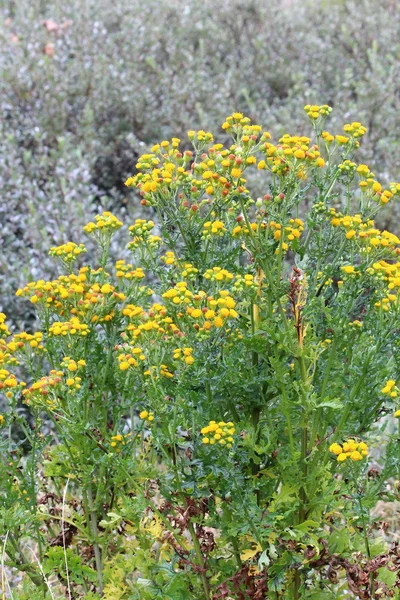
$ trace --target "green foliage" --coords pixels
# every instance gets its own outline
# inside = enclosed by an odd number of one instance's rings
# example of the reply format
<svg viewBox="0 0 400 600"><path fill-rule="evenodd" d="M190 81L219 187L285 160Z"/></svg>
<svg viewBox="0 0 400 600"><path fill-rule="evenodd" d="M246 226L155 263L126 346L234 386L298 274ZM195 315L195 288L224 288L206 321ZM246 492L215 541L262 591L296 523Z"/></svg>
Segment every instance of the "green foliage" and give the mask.
<svg viewBox="0 0 400 600"><path fill-rule="evenodd" d="M397 546L389 526L381 528L377 506L399 500L398 417L400 413L398 330L400 303L399 238L374 226L373 216L400 196L400 183L383 187L365 164L352 163L366 129L356 121L344 126L345 136L325 133L330 106L306 106L312 136L283 136L277 141L239 112L226 117L222 128L233 138L227 146L214 142L212 133L189 131L193 151L184 150L178 138L158 144L138 159L137 174L126 181L155 220L138 219L129 227L131 262L112 258L124 224L107 210L83 227L90 242L98 247L98 263L84 262L86 245L71 242L50 249L50 255L59 259L64 273L56 279L32 281L16 292L36 310L39 329L11 335L0 312L0 390L9 406L1 421L0 531L6 567L24 574L18 597L60 597L153 600L199 600L281 598L378 598L399 586ZM268 193L254 201L246 186L255 167ZM19 403L27 405L30 421L21 416ZM13 433L16 425L22 430L19 442ZM297 215L310 204L304 221Z"/></svg>

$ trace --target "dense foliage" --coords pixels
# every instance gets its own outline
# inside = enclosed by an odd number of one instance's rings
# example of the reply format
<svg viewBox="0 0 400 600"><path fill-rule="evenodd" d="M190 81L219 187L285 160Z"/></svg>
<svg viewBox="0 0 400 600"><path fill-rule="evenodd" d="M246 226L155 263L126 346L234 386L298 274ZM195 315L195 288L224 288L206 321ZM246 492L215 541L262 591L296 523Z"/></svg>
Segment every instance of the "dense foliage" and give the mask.
<svg viewBox="0 0 400 600"><path fill-rule="evenodd" d="M113 210L124 221L126 196L122 184L139 154L158 140L177 135L183 137L190 127L216 130L228 111L241 110L279 136L286 130L305 132L298 98L311 103L326 101L340 109L331 117L338 130L341 120L363 119L368 129L359 158L389 182L389 174L399 173L398 131L399 127L400 32L399 3L395 0L238 1L182 0L115 0L74 0L70 2L30 0L0 0L0 98L1 116L0 181L2 192L0 207L3 253L0 262L1 306L15 322L30 322L25 305L14 301L13 292L31 272L35 278L55 276L53 262L42 257L43 247L64 243L72 233L77 239L85 218L101 208ZM380 222L387 227L391 216L387 210ZM137 207L127 220L142 216ZM392 229L396 234L398 219L393 219ZM259 178L258 192L264 192Z"/></svg>
<svg viewBox="0 0 400 600"><path fill-rule="evenodd" d="M336 134L326 130L330 106L305 106L311 137L285 134L273 143L271 133L235 112L221 126L231 141L225 146L204 130L187 132L191 149L178 138L163 141L141 156L126 185L139 191L142 207L154 211L154 220L137 219L129 228L131 259L110 260L111 241L119 238L122 221L106 210L83 227L87 238L98 245L98 263L84 263L86 245L79 240L51 248L49 255L60 259L64 272L57 279L32 281L17 291L37 312L40 328L11 335L2 314L0 321L0 388L9 404L3 417L0 526L4 564L26 575L13 598L189 599L214 600L400 598L400 554L394 531L381 519L382 507L399 500L399 385L400 241L394 234L376 227L373 219L380 209L399 200L400 183L382 186L367 165L353 162L366 128L354 120ZM254 170L263 178L265 194L253 200L245 180ZM29 423L18 410L21 400L33 417Z"/></svg>

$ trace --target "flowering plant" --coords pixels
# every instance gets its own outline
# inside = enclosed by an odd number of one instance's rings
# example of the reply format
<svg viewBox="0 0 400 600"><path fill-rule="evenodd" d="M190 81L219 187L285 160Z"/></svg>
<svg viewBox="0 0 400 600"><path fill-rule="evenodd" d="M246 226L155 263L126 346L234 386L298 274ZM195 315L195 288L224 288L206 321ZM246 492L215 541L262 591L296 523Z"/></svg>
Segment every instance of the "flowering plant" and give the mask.
<svg viewBox="0 0 400 600"><path fill-rule="evenodd" d="M399 550L390 529L373 509L399 499L399 452L395 418L400 415L398 334L400 307L399 238L377 228L372 220L381 207L400 196L400 183L382 187L368 167L352 162L365 128L358 122L345 125L343 134L333 135L324 129L330 106L306 106L313 137L285 135L273 144L270 134L238 112L228 117L222 127L231 144L215 143L212 133L189 131L192 149L181 149L181 140L162 141L141 157L126 185L137 188L154 221L139 219L130 227L132 264L121 258L110 265L110 240L124 224L106 211L83 229L99 246L99 265L74 267L86 253L84 244L69 243L49 251L62 262L64 273L57 280L32 282L16 292L36 306L40 330L10 335L3 314L0 323L0 387L10 406L0 423L3 429L0 525L4 564L24 572L27 582L17 596L126 599L319 599L400 597ZM253 201L245 177L253 167L264 173L267 194ZM31 421L20 416L20 401L29 407ZM24 368L26 384L18 376Z"/></svg>

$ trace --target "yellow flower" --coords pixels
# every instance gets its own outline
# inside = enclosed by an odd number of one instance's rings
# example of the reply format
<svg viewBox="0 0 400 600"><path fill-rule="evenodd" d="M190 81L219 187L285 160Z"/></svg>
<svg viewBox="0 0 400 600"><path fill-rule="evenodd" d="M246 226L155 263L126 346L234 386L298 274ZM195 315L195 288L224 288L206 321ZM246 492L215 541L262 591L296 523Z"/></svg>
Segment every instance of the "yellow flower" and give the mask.
<svg viewBox="0 0 400 600"><path fill-rule="evenodd" d="M146 410L144 410L139 413L139 417L143 420L150 422L154 420L154 413Z"/></svg>
<svg viewBox="0 0 400 600"><path fill-rule="evenodd" d="M350 456L351 460L356 461L362 460L362 455L357 451L353 451Z"/></svg>
<svg viewBox="0 0 400 600"><path fill-rule="evenodd" d="M337 456L337 462L345 462L349 458L354 461L360 461L368 455L368 445L364 442L358 442L353 439L348 439L347 441L343 442L342 446L336 443L332 444L329 449L331 452Z"/></svg>
<svg viewBox="0 0 400 600"><path fill-rule="evenodd" d="M335 443L333 443L329 448L330 452L335 453L333 454L338 455L342 453L342 448L339 444Z"/></svg>
<svg viewBox="0 0 400 600"><path fill-rule="evenodd" d="M396 385L396 381L392 379L391 379L387 381L386 385L381 389L382 393L386 394L390 394L395 386Z"/></svg>
<svg viewBox="0 0 400 600"><path fill-rule="evenodd" d="M211 420L207 426L201 429L201 433L204 437L202 439L202 443L207 445L208 444L212 445L217 444L221 446L225 446L227 449L231 448L234 441L233 436L235 432L235 428L233 422L226 422L222 421L218 422Z"/></svg>
<svg viewBox="0 0 400 600"><path fill-rule="evenodd" d="M349 274L356 274L355 267L350 265L345 265L347 266L342 266L341 269L344 273Z"/></svg>
<svg viewBox="0 0 400 600"><path fill-rule="evenodd" d="M335 138L338 143L344 145L348 143L349 139L348 137L341 135L336 135Z"/></svg>

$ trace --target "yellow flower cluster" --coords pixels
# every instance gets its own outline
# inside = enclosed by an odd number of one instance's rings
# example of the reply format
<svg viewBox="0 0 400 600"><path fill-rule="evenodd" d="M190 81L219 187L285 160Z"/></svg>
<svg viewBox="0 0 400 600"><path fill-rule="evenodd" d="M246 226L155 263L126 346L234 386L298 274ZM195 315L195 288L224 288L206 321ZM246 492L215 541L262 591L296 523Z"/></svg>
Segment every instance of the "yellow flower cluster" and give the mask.
<svg viewBox="0 0 400 600"><path fill-rule="evenodd" d="M84 283L87 278L88 267L85 267L80 270L78 275L74 274L66 276L61 276L56 280L49 282L43 280L39 280L35 282L30 282L23 288L17 289L16 296L29 297L32 304L40 303L46 306L50 306L58 308L62 308L62 302L69 297L78 293L81 294L84 292Z"/></svg>
<svg viewBox="0 0 400 600"><path fill-rule="evenodd" d="M131 263L126 263L122 258L116 262L115 266L116 270L116 275L118 278L130 280L140 280L145 277L145 273L141 267L134 268Z"/></svg>
<svg viewBox="0 0 400 600"><path fill-rule="evenodd" d="M0 389L2 389L2 387L15 387L19 384L18 383L14 375L10 373L7 369L0 369L0 385L1 385Z"/></svg>
<svg viewBox="0 0 400 600"><path fill-rule="evenodd" d="M184 281L182 281L177 283L174 287L167 290L162 296L165 299L170 300L176 305L185 304L189 304L193 297L193 293L187 289L187 283Z"/></svg>
<svg viewBox="0 0 400 600"><path fill-rule="evenodd" d="M80 322L78 318L72 317L70 321L60 322L56 322L51 325L49 329L49 335L60 336L73 335L84 336L88 335L90 332L89 326L85 324Z"/></svg>
<svg viewBox="0 0 400 600"><path fill-rule="evenodd" d="M321 168L325 166L325 162L321 155L317 145L309 146L311 139L304 136L292 136L285 134L279 141L277 145L267 142L262 146L261 150L265 153L266 159L258 162L258 170L269 169L273 173L281 176L285 175L293 168L297 175L301 179L306 179L308 168L313 167Z"/></svg>
<svg viewBox="0 0 400 600"><path fill-rule="evenodd" d="M78 274L62 275L56 280L49 282L42 280L29 283L25 288L17 290L17 295L29 297L32 304L40 304L43 308L57 313L61 316L73 316L87 322L101 322L111 320L115 314L114 310L118 302L125 300L125 295L116 291L114 286L107 282L99 283L96 279L102 280L110 278L102 269L89 271L88 267L82 267Z"/></svg>
<svg viewBox="0 0 400 600"><path fill-rule="evenodd" d="M194 166L194 173L201 176L201 180L192 180L192 192L198 191L199 193L203 190L209 196L215 195L219 193L224 197L228 195L230 190L236 187L240 192L245 189L241 186L246 182L242 175L244 170L247 166L256 162L255 157L246 155L251 151L234 145L229 149L224 149L222 144L217 144L210 148L208 154L202 154L202 161ZM193 205L191 209L193 211L195 207Z"/></svg>
<svg viewBox="0 0 400 600"><path fill-rule="evenodd" d="M11 340L7 345L8 350L13 353L23 353L29 350L44 351L44 347L42 343L43 337L43 332L35 332L34 334L30 334L24 331L14 335Z"/></svg>
<svg viewBox="0 0 400 600"><path fill-rule="evenodd" d="M62 384L64 372L62 371L52 370L48 375L35 382L29 387L22 391L25 403L32 406L46 404L52 411L56 408L58 403L57 398L57 394L51 393L56 390L59 385Z"/></svg>
<svg viewBox="0 0 400 600"><path fill-rule="evenodd" d="M294 240L299 238L304 229L304 222L300 219L298 218L292 219L293 218L289 219L289 225L284 229L288 232L287 235L287 239L290 241Z"/></svg>
<svg viewBox="0 0 400 600"><path fill-rule="evenodd" d="M179 329L168 314L166 307L160 304L156 303L147 312L140 308L133 305L129 305L122 311L124 315L129 317L134 321L126 327L126 333L135 339L142 337L150 338L155 334L158 338L160 334L164 336L169 335L180 335Z"/></svg>
<svg viewBox="0 0 400 600"><path fill-rule="evenodd" d="M147 358L142 347L132 345L128 343L115 346L119 368L122 371L134 370L142 366L144 370L140 372L146 377L150 376L157 377L160 375L167 378L172 378L174 375L169 366L163 363L158 365L154 365L148 366L145 362ZM171 358L176 361L181 361L188 365L194 364L193 349L189 347L183 348L175 348L172 352ZM157 350L157 346L153 349Z"/></svg>
<svg viewBox="0 0 400 600"><path fill-rule="evenodd" d="M142 307L135 305L131 304L127 304L122 310L122 315L123 315L129 318L134 318L136 317L144 314L144 310Z"/></svg>
<svg viewBox="0 0 400 600"><path fill-rule="evenodd" d="M10 373L6 368L0 368L0 391L5 390L6 396L11 399L12 395L12 389L16 390L26 386L25 382L21 381L19 383L14 374Z"/></svg>
<svg viewBox="0 0 400 600"><path fill-rule="evenodd" d="M203 275L204 278L211 281L224 282L228 282L234 280L234 275L225 269L218 267L213 267L212 269L208 269Z"/></svg>
<svg viewBox="0 0 400 600"><path fill-rule="evenodd" d="M222 126L223 129L229 131L233 126L238 125L244 126L249 124L250 123L250 119L248 117L244 117L242 113L238 112L234 112L232 115L228 116Z"/></svg>
<svg viewBox="0 0 400 600"><path fill-rule="evenodd" d="M81 388L81 381L82 381L81 377L77 376L75 377L71 377L67 378L65 382L68 387L68 388L78 390Z"/></svg>
<svg viewBox="0 0 400 600"><path fill-rule="evenodd" d="M344 462L349 458L353 461L361 461L364 457L368 456L368 447L366 443L362 442L358 442L353 439L349 439L341 445L337 443L333 443L329 448L330 452L332 452L337 458L337 462Z"/></svg>
<svg viewBox="0 0 400 600"><path fill-rule="evenodd" d="M248 290L254 293L257 289L257 282L252 274L248 274L242 275L238 274L240 275L236 275L233 287L237 292L243 292L244 290Z"/></svg>
<svg viewBox="0 0 400 600"><path fill-rule="evenodd" d="M345 133L356 139L362 137L367 132L367 128L362 125L361 123L357 122L353 122L350 124L345 124L343 128Z"/></svg>
<svg viewBox="0 0 400 600"><path fill-rule="evenodd" d="M392 398L397 398L399 394L399 389L396 385L396 381L393 379L391 379L387 381L385 385L381 391L383 394L387 395Z"/></svg>
<svg viewBox="0 0 400 600"><path fill-rule="evenodd" d="M360 164L357 168L357 172L360 177L360 181L359 185L363 194L375 201L379 201L383 205L387 204L394 196L400 196L400 184L395 182L390 183L389 189L383 189L382 185L376 180L373 172L371 172L368 166L364 164Z"/></svg>
<svg viewBox="0 0 400 600"><path fill-rule="evenodd" d="M168 251L164 254L166 255L161 256L161 261L165 263L165 264L169 266L174 264L176 259L174 252L170 251Z"/></svg>
<svg viewBox="0 0 400 600"><path fill-rule="evenodd" d="M140 420L141 419L150 422L152 422L154 419L154 413L150 411L144 410L139 413Z"/></svg>
<svg viewBox="0 0 400 600"><path fill-rule="evenodd" d="M65 356L61 363L61 366L71 372L74 372L86 366L86 361L82 359L76 361L68 356Z"/></svg>
<svg viewBox="0 0 400 600"><path fill-rule="evenodd" d="M316 120L320 117L325 118L332 112L332 108L328 105L306 105L305 107L304 105L304 110L309 118L315 121Z"/></svg>
<svg viewBox="0 0 400 600"><path fill-rule="evenodd" d="M253 232L258 235L264 233L268 236L272 235L273 239L279 243L275 251L276 255L281 251L279 250L287 251L291 245L291 243L300 238L301 234L304 230L304 224L302 220L298 218L290 219L287 225L283 229L281 224L275 221L256 223L251 223L250 225ZM235 237L248 234L248 230L246 226L238 225L232 229L232 236Z"/></svg>
<svg viewBox="0 0 400 600"><path fill-rule="evenodd" d="M133 323L128 325L127 330L133 338L137 338L141 336L151 337L152 332L153 333L164 335L171 334L176 335L180 333L179 328L174 323L171 317L167 316L163 317L164 311L158 313L149 318L152 311L147 312L149 313L143 313L142 323Z"/></svg>
<svg viewBox="0 0 400 600"><path fill-rule="evenodd" d="M199 331L204 332L208 331L214 327L218 329L224 326L226 320L238 318L239 315L235 309L236 303L228 290L219 290L219 297L207 296L204 292L196 294L193 298L197 303L206 300L206 306L192 305L187 307L186 312L195 322L194 327Z"/></svg>
<svg viewBox="0 0 400 600"><path fill-rule="evenodd" d="M363 224L362 220L361 215L353 215L355 216L347 215L342 216L334 211L334 215L331 220L332 225L335 227L343 226L347 230L352 230L358 228ZM368 221L368 225L374 224L372 221ZM354 235L346 236L349 240Z"/></svg>
<svg viewBox="0 0 400 600"><path fill-rule="evenodd" d="M360 252L370 253L383 248L388 249L392 249L394 254L398 254L396 248L400 243L400 239L395 235L387 231L381 231L374 226L374 221L370 220L363 222L360 213L353 216L349 215L341 215L332 208L329 215L333 215L331 219L331 224L335 227L343 227L346 231L346 238L358 243Z"/></svg>
<svg viewBox="0 0 400 600"><path fill-rule="evenodd" d="M354 173L355 170L357 166L356 163L353 162L348 159L338 165L338 169L343 173Z"/></svg>
<svg viewBox="0 0 400 600"><path fill-rule="evenodd" d="M147 221L143 219L136 219L134 225L130 226L129 229L130 234L133 239L128 245L128 249L135 250L140 247L147 247L153 249L157 249L161 245L162 241L160 237L150 234L154 227L154 222L151 220Z"/></svg>
<svg viewBox="0 0 400 600"><path fill-rule="evenodd" d="M256 163L256 158L250 154L253 149L257 150L256 143L261 127L257 125L250 125L250 119L242 116L238 121L239 112L227 120L227 128L238 135L238 145L233 145L230 149L225 149L222 144L216 144L208 149L208 153L203 151L213 140L212 134L201 131L189 131L189 136L202 162L189 164L194 154L190 151L180 152L176 143L171 145L166 141L153 147L151 151L156 154L146 155L146 160L140 160L138 164L139 173L134 177L129 178L125 184L138 187L143 198L142 204L151 205L155 202L157 193L161 194L168 187L189 189L193 200L205 194L212 196L218 194L225 196L229 194L230 189L234 186L240 191L245 190L241 186L244 181L242 174L245 167ZM200 208L195 204L190 205L184 194L179 194L182 201L182 207L190 208L193 214ZM270 138L270 134L266 131L260 139L265 140ZM231 120L233 125L228 125Z"/></svg>
<svg viewBox="0 0 400 600"><path fill-rule="evenodd" d="M324 141L327 146L328 146L334 142L336 137L327 131L323 131L321 135L321 137Z"/></svg>
<svg viewBox="0 0 400 600"><path fill-rule="evenodd" d="M349 322L349 326L353 328L362 328L363 326L363 325L362 321L358 320L354 320L354 321Z"/></svg>
<svg viewBox="0 0 400 600"><path fill-rule="evenodd" d="M67 263L71 263L75 261L79 255L86 252L86 248L84 244L80 244L78 245L72 242L69 242L62 245L53 247L50 249L49 254L51 256L56 256L60 258Z"/></svg>
<svg viewBox="0 0 400 600"><path fill-rule="evenodd" d="M359 275L359 273L353 265L345 265L341 267L341 270L347 275Z"/></svg>
<svg viewBox="0 0 400 600"><path fill-rule="evenodd" d="M218 236L222 237L225 234L226 230L224 223L221 221L217 220L215 221L208 221L204 223L203 228L203 238L208 239L214 236Z"/></svg>
<svg viewBox="0 0 400 600"><path fill-rule="evenodd" d="M125 344L126 345L116 347L117 350L124 349L124 353L118 354L117 358L119 365L120 370L125 371L133 367L133 368L138 366L140 361L144 361L146 358L141 347L132 346ZM128 352L125 351L128 350Z"/></svg>
<svg viewBox="0 0 400 600"><path fill-rule="evenodd" d="M152 376L156 378L158 377L158 374L166 378L172 378L174 377L174 373L172 373L169 369L168 365L162 364L158 367L155 365L152 366L144 372L144 376L148 377Z"/></svg>
<svg viewBox="0 0 400 600"><path fill-rule="evenodd" d="M95 234L97 233L109 235L115 231L122 227L123 223L116 218L112 213L107 211L102 213L102 215L96 215L95 222L90 222L82 228L86 233L91 234Z"/></svg>
<svg viewBox="0 0 400 600"><path fill-rule="evenodd" d="M242 221L240 221L240 224L236 225L232 230L232 237L247 236L251 233L250 232L248 226ZM254 222L255 223L250 223L250 227L251 231L256 232L259 228L259 224ZM265 224L260 224L261 229L265 229Z"/></svg>
<svg viewBox="0 0 400 600"><path fill-rule="evenodd" d="M234 441L235 428L233 422L226 422L222 421L218 422L211 420L207 426L201 429L201 434L204 436L202 440L203 444L209 445L213 445L218 444L227 448L231 448Z"/></svg>
<svg viewBox="0 0 400 600"><path fill-rule="evenodd" d="M400 262L393 263L389 263L383 260L381 260L374 263L367 271L370 275L375 276L377 280L385 285L383 291L385 295L381 300L375 303L375 306L387 312L393 307L397 307L400 296Z"/></svg>
<svg viewBox="0 0 400 600"><path fill-rule="evenodd" d="M333 135L327 131L322 131L321 137L329 147L335 140L338 146L345 145L351 143L353 147L359 148L358 138L362 137L368 131L360 122L352 122L352 123L344 125L344 132L348 135ZM342 171L350 171L354 172L356 165L349 160L345 160L339 167ZM314 118L318 118L316 115Z"/></svg>
<svg viewBox="0 0 400 600"><path fill-rule="evenodd" d="M5 323L6 317L5 313L0 312L0 337L6 337L10 335L10 332L6 324Z"/></svg>
<svg viewBox="0 0 400 600"><path fill-rule="evenodd" d="M247 167L258 164L258 169L266 169L282 177L293 173L301 180L306 179L310 170L323 168L326 164L317 144L312 144L310 137L285 135L275 144L270 143L271 135L240 112L235 112L224 120L222 128L233 136L234 143L226 148L223 144L213 144L213 135L203 131L190 131L188 135L195 148L195 152L179 150L179 139L173 138L172 143L167 140L153 146L151 153L143 155L137 163L138 173L126 181L127 186L137 186L142 197L142 204L152 206L159 204L161 209L165 205L166 193L175 192L181 208L189 210L189 216L194 216L205 205L222 198L247 191L244 186L247 181L242 177ZM342 146L346 146L346 152L358 147L360 137L365 134L366 128L360 123L355 121L344 126L344 135L333 135L326 131L319 133L319 129L332 110L328 105L306 105L305 110L317 129L318 138L323 140L326 146L335 142L334 151ZM355 164L346 158L339 168L344 172L354 172ZM388 190L380 194L375 194L374 198L385 203L393 192ZM266 157L259 161L257 155L261 151ZM221 235L221 230L214 228L213 234ZM161 243L156 235L154 239L155 244ZM333 153L327 147L329 156ZM209 226L213 230L213 221Z"/></svg>
<svg viewBox="0 0 400 600"><path fill-rule="evenodd" d="M181 276L186 279L195 279L199 271L193 264L189 263L184 263L181 268Z"/></svg>
<svg viewBox="0 0 400 600"><path fill-rule="evenodd" d="M339 134L335 136L335 139L338 145L346 145L350 140L350 138Z"/></svg>
<svg viewBox="0 0 400 600"><path fill-rule="evenodd" d="M15 365L19 364L18 360L12 355L14 354L10 352L7 347L7 343L5 339L0 338L0 366L3 366L11 364L15 364Z"/></svg>
<svg viewBox="0 0 400 600"><path fill-rule="evenodd" d="M139 172L133 177L129 177L125 183L128 187L137 186L143 198L142 205L151 205L154 194L158 191L162 191L167 188L172 184L191 180L190 171L184 170L194 154L190 151L186 151L182 154L178 148L180 140L173 138L172 143L166 140L152 147L152 154L147 154L142 156L136 166Z"/></svg>
<svg viewBox="0 0 400 600"><path fill-rule="evenodd" d="M191 142L195 145L199 143L202 145L212 143L214 138L212 133L201 130L197 131L191 130L188 133L188 137Z"/></svg>
<svg viewBox="0 0 400 600"><path fill-rule="evenodd" d="M187 365L191 365L193 364L195 360L192 354L193 354L193 349L189 347L184 347L183 349L179 348L175 349L173 352L173 359L176 360L183 360Z"/></svg>
<svg viewBox="0 0 400 600"><path fill-rule="evenodd" d="M128 437L130 436L130 434L126 434L125 436L121 434L116 434L112 436L111 437L110 447L117 453L121 453L121 447L125 445Z"/></svg>

